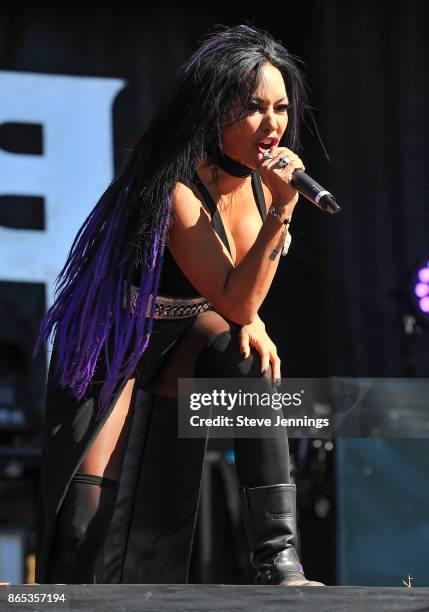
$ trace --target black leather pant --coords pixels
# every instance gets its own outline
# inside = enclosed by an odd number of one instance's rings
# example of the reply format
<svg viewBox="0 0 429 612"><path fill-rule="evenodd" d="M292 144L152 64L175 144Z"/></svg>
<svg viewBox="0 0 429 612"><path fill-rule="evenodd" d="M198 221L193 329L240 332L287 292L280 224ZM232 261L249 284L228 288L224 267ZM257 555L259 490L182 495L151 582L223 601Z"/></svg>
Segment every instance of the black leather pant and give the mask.
<svg viewBox="0 0 429 612"><path fill-rule="evenodd" d="M246 438L238 437L234 438L235 463L240 484L252 487L290 482L289 453L288 440L283 427L272 428L274 438ZM249 357L243 359L240 353L238 338L238 330L234 329L216 335L202 351L197 361L195 369L195 376L199 378L251 378L255 379L261 377L260 366L260 357L256 350L252 348ZM258 418L273 417L273 412L269 407L261 406L252 411L252 416ZM271 384L271 368L268 368L264 381L268 390Z"/></svg>

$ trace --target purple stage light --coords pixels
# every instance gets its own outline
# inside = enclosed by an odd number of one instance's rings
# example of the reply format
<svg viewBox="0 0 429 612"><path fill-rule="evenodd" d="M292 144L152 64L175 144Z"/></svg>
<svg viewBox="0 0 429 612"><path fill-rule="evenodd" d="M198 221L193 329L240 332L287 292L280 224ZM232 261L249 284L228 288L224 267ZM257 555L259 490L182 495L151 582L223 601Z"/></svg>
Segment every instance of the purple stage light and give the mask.
<svg viewBox="0 0 429 612"><path fill-rule="evenodd" d="M427 320L429 319L429 263L426 259L417 268L414 277L414 281L413 285L415 305L422 316Z"/></svg>
<svg viewBox="0 0 429 612"><path fill-rule="evenodd" d="M423 283L425 283L429 284L429 267L424 267L419 270L417 275L418 275L419 280Z"/></svg>
<svg viewBox="0 0 429 612"><path fill-rule="evenodd" d="M417 315L422 323L429 324L429 262L427 254L418 261L417 261L410 277L408 277L407 282L408 286L407 291L416 315Z"/></svg>
<svg viewBox="0 0 429 612"><path fill-rule="evenodd" d="M418 283L414 288L415 295L420 298L422 298L428 295L429 293L429 285L424 283Z"/></svg>
<svg viewBox="0 0 429 612"><path fill-rule="evenodd" d="M419 300L419 306L422 312L428 314L429 312L429 297L425 297Z"/></svg>

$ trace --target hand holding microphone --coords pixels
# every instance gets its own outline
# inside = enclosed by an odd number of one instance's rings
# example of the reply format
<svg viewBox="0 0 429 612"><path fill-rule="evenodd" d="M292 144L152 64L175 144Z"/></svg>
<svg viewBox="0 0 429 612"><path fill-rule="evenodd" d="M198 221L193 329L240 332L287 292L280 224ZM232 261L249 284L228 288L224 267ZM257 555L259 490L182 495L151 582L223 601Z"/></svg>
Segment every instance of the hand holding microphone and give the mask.
<svg viewBox="0 0 429 612"><path fill-rule="evenodd" d="M287 209L291 213L297 201L297 192L324 211L334 214L341 210L332 194L320 185L304 172L305 168L301 159L290 150L284 147L274 147L263 152L261 161L260 172L264 180L270 189L273 196L273 204L278 207Z"/></svg>

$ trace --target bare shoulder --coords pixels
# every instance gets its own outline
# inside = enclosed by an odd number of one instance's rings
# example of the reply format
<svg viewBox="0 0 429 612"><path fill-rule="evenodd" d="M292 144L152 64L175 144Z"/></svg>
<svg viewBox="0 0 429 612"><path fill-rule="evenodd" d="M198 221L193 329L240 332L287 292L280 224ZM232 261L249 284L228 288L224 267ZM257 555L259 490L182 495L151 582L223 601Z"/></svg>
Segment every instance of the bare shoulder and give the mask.
<svg viewBox="0 0 429 612"><path fill-rule="evenodd" d="M197 193L192 183L186 183L181 181L177 181L173 190L173 197L178 198L188 197L192 196L197 197Z"/></svg>
<svg viewBox="0 0 429 612"><path fill-rule="evenodd" d="M203 210L209 217L209 213L206 209L205 204L199 192L192 183L186 183L178 181L175 186L172 193L172 205L174 214L174 218L180 217L191 218L196 214L200 215Z"/></svg>
<svg viewBox="0 0 429 612"><path fill-rule="evenodd" d="M200 193L194 185L190 185L183 182L177 182L172 192L172 205L173 211L168 243L173 253L186 250L189 254L195 248L194 257L199 250L199 255L205 251L214 254L214 249L231 261L230 255L212 226L210 213Z"/></svg>

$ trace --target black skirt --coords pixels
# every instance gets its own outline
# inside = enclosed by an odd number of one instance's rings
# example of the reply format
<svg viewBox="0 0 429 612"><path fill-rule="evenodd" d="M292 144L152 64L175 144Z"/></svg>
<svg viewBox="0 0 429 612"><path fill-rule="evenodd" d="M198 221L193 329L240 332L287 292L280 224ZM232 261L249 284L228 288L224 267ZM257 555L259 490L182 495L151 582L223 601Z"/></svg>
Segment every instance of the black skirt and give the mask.
<svg viewBox="0 0 429 612"><path fill-rule="evenodd" d="M202 471L207 439L179 439L177 435L177 410L153 409L153 395L144 388L161 366L171 348L196 319L196 315L182 319L168 320L155 319L148 347L139 362L135 373L136 379L131 400L132 421L120 479L117 501L112 521L97 567L95 579L96 583L187 583L190 560L198 508ZM100 358L94 378L84 398L79 403L68 389L59 389L52 377L52 368L55 357L54 345L48 375L36 529L36 582L45 584L48 573L57 516L71 480L113 408L126 382L116 390L105 416L97 421L98 397L103 377L103 362Z"/></svg>

